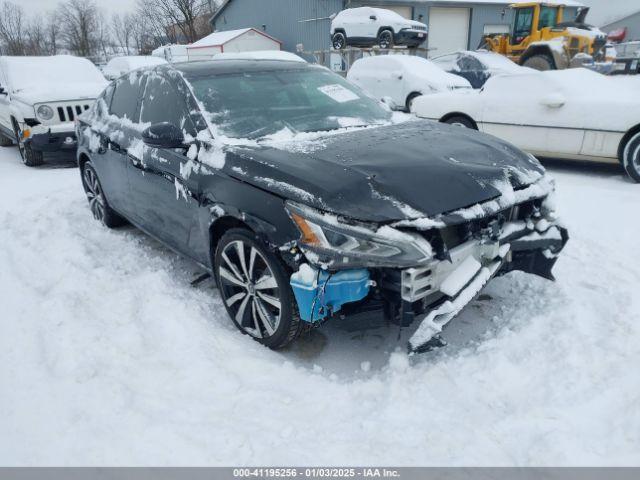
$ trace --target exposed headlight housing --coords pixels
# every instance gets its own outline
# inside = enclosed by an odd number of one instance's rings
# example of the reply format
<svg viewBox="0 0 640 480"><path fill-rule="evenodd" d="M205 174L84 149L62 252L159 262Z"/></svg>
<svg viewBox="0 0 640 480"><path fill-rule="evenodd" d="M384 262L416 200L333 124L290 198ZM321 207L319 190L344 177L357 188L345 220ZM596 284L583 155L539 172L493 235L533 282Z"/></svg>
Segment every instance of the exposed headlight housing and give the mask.
<svg viewBox="0 0 640 480"><path fill-rule="evenodd" d="M36 112L38 117L43 120L47 121L52 119L54 115L54 111L53 110L50 106L46 105L42 105L38 107Z"/></svg>
<svg viewBox="0 0 640 480"><path fill-rule="evenodd" d="M336 267L372 266L402 268L424 264L431 260L433 251L428 241L418 234L406 232L387 226L380 227L342 220L334 215L329 214L292 202L287 202L286 206L291 217L301 234L299 244L309 258L309 252L318 255L318 263L330 263Z"/></svg>

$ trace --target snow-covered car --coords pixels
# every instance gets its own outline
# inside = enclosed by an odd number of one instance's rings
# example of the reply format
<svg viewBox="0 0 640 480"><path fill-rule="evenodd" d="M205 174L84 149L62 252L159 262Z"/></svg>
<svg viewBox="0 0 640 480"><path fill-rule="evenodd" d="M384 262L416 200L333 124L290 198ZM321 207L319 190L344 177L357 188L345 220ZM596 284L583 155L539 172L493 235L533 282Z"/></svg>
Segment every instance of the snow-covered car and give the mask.
<svg viewBox="0 0 640 480"><path fill-rule="evenodd" d="M109 80L113 80L135 69L160 65L168 63L167 61L156 56L122 56L111 59L103 69L102 71L105 77Z"/></svg>
<svg viewBox="0 0 640 480"><path fill-rule="evenodd" d="M557 222L549 196L555 187L537 160L503 141L478 133L422 120L393 124L394 115L349 82L326 68L301 62L230 60L182 63L133 72L114 82L78 124L78 160L83 184L93 217L112 228L124 219L197 262L215 277L225 308L239 330L273 349L286 346L311 325L365 311L404 324L421 319L422 323L410 341L413 351L439 345L438 332L495 276L515 269L550 278L552 268L567 239L567 232Z"/></svg>
<svg viewBox="0 0 640 480"><path fill-rule="evenodd" d="M452 74L458 75L469 81L473 88L478 89L482 87L490 77L498 75L510 75L526 73L532 73L533 69L519 65L502 55L484 50L477 51L461 51L432 58L431 61L444 70Z"/></svg>
<svg viewBox="0 0 640 480"><path fill-rule="evenodd" d="M18 144L23 161L28 166L37 166L43 162L43 153L61 150L75 150L77 144L74 129L74 120L92 105L95 100L108 84L101 72L87 59L69 56L33 57L12 57L2 56L0 60L0 146L8 146Z"/></svg>
<svg viewBox="0 0 640 480"><path fill-rule="evenodd" d="M487 81L483 89L464 92L431 95L428 99L416 99L411 110L420 117L479 130L507 141L526 151L541 157L562 158L616 163L620 161L631 178L640 183L640 96L635 82L618 82L616 77L609 77L581 68L558 71L537 72L525 75L493 77Z"/></svg>
<svg viewBox="0 0 640 480"><path fill-rule="evenodd" d="M466 80L458 76L445 72L430 61L421 57L410 55L380 55L376 56L365 57L354 62L347 74L348 80L359 86L378 100L392 100L391 107L410 110L412 102L419 96L432 94L438 92L462 89L471 90L471 84Z"/></svg>
<svg viewBox="0 0 640 480"><path fill-rule="evenodd" d="M427 26L420 22L406 19L394 11L380 8L364 7L344 9L334 17L331 23L331 38L333 48L339 50L348 46L363 47L371 47L376 45L384 49L391 48L395 45L413 48L417 47L427 39Z"/></svg>

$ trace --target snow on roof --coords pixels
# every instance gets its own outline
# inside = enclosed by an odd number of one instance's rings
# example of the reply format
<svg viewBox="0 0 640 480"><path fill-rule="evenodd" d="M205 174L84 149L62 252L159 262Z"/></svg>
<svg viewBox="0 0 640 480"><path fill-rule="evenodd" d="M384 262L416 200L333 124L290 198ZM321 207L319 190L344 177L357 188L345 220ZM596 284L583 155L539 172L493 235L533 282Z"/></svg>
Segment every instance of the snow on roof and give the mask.
<svg viewBox="0 0 640 480"><path fill-rule="evenodd" d="M304 59L295 54L289 52L276 50L268 50L266 51L255 51L232 53L220 53L213 56L212 60L271 60L290 61L307 63Z"/></svg>
<svg viewBox="0 0 640 480"><path fill-rule="evenodd" d="M27 57L12 57L6 56L0 57L0 63L12 90L30 90L36 88L43 88L48 85L57 84L61 85L85 83L98 84L105 84L105 79L98 69L88 59L66 55L56 55L58 56L39 57L35 56Z"/></svg>
<svg viewBox="0 0 640 480"><path fill-rule="evenodd" d="M253 31L275 41L276 42L281 43L280 41L254 28L246 28L242 29L216 32L215 32L186 47L189 48L195 48L211 46L220 46L250 31Z"/></svg>
<svg viewBox="0 0 640 480"><path fill-rule="evenodd" d="M239 36L248 32L251 28L246 28L242 29L216 32L215 32L195 42L188 47L214 46L222 45L235 38Z"/></svg>
<svg viewBox="0 0 640 480"><path fill-rule="evenodd" d="M130 71L142 67L159 65L168 63L164 59L153 56L125 56L121 57L116 57L109 61L107 67L120 69L122 71Z"/></svg>

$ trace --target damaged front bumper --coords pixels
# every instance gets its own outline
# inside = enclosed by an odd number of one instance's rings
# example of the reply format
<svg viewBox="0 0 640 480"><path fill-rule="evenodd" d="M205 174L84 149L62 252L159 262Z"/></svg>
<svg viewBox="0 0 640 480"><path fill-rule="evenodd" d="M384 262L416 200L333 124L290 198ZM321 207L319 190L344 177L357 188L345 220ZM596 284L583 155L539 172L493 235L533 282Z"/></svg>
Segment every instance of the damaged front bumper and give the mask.
<svg viewBox="0 0 640 480"><path fill-rule="evenodd" d="M423 312L415 318L422 322L409 341L409 349L414 352L427 351L441 343L437 336L448 323L469 303L478 295L481 290L493 277L517 270L537 275L553 281L552 269L560 252L568 240L568 233L565 228L542 221L547 230L539 231L524 224L520 230L518 223L508 224L511 233L494 242L481 241L471 241L451 251L451 261L438 262L425 268L413 269L403 272L402 281L402 300L413 305L422 301Z"/></svg>
<svg viewBox="0 0 640 480"><path fill-rule="evenodd" d="M335 269L339 264L321 264L314 252L305 252L307 258L313 266L311 274L306 275L307 283L292 280L302 319L311 323L317 323L339 312L341 317L373 312L377 307L389 321L407 326L416 321L422 322L409 341L409 349L414 352L423 352L441 344L438 334L481 290L493 277L517 270L554 280L552 269L568 240L568 232L557 220L545 191L508 206L494 202L473 210L475 218L467 211L430 221L431 229L419 233L411 223L397 224L393 228L401 228L403 234L420 235L433 247L432 257L416 266L362 265L350 268ZM293 276L298 280L306 276L297 273Z"/></svg>

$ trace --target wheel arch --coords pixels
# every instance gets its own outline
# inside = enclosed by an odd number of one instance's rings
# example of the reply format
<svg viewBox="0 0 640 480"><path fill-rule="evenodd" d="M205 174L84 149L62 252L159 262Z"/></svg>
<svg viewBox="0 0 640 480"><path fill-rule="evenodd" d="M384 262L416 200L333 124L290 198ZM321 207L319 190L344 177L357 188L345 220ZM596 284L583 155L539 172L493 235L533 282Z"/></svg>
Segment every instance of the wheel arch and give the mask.
<svg viewBox="0 0 640 480"><path fill-rule="evenodd" d="M380 26L377 33L377 38L383 31L387 30L391 31L391 32L394 36L396 33L393 27L389 26Z"/></svg>
<svg viewBox="0 0 640 480"><path fill-rule="evenodd" d="M405 103L406 109L410 111L409 106L410 101L423 95L423 93L419 91L415 90L414 90L407 95Z"/></svg>
<svg viewBox="0 0 640 480"><path fill-rule="evenodd" d="M620 142L618 149L618 159L622 165L624 161L623 154L624 156L624 151L629 141L636 135L640 133L640 124L633 127L627 131Z"/></svg>
<svg viewBox="0 0 640 480"><path fill-rule="evenodd" d="M450 119L456 117L463 117L468 119L473 125L475 130L479 130L477 122L469 115L465 113L461 112L452 112L443 116L439 121L439 122L444 123L448 121Z"/></svg>

